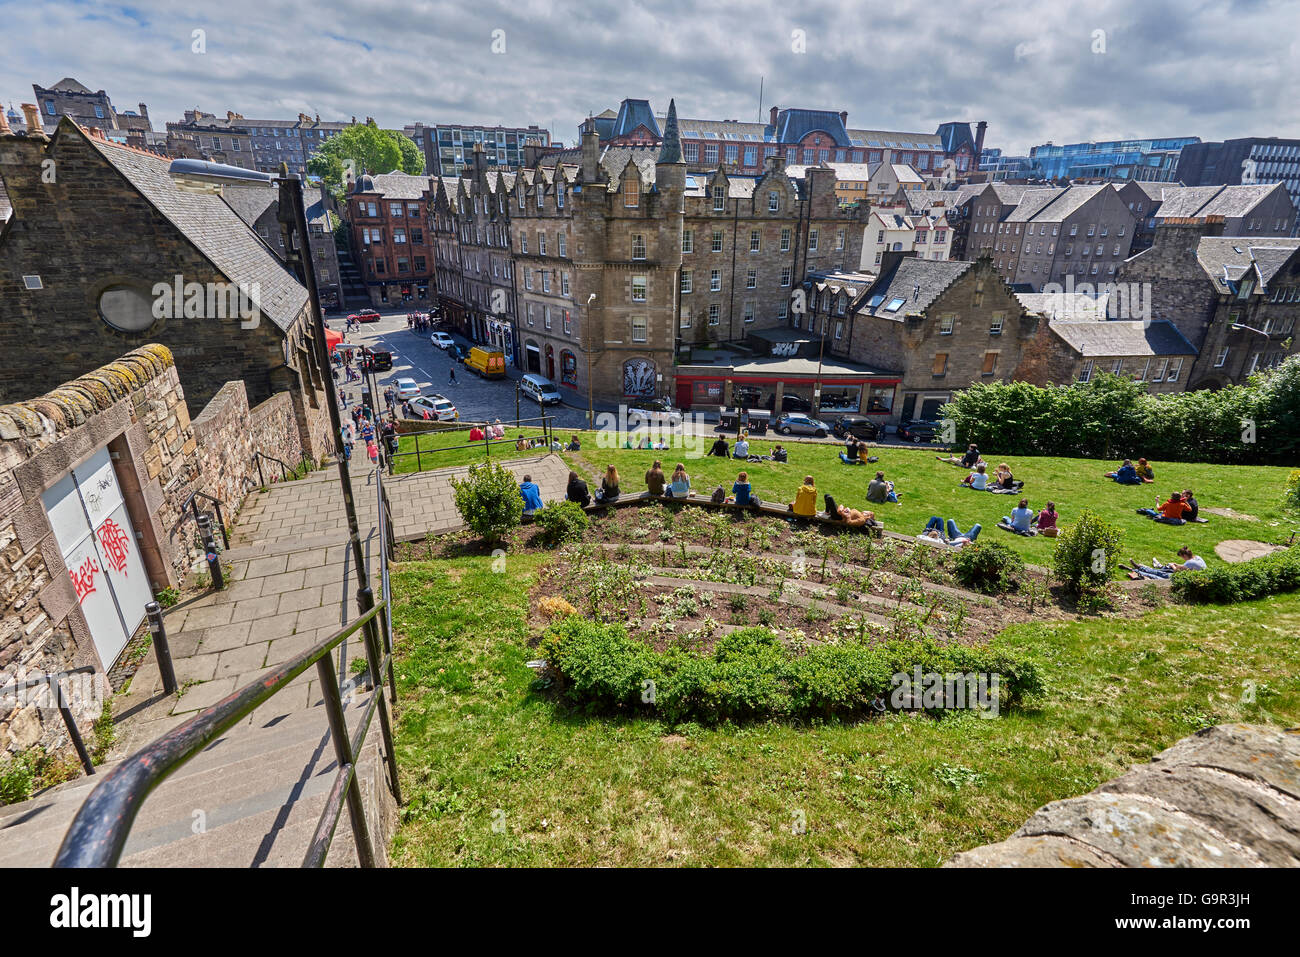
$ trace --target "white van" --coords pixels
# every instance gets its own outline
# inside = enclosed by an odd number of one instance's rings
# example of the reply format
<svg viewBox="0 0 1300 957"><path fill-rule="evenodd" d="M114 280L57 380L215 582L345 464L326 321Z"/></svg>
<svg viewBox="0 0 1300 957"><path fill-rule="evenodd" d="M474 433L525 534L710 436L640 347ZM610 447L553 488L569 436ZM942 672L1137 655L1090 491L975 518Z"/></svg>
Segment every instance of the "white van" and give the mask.
<svg viewBox="0 0 1300 957"><path fill-rule="evenodd" d="M523 376L520 381L520 388L523 394L537 401L539 405L560 404L561 397L556 386L548 379L540 375L531 373Z"/></svg>

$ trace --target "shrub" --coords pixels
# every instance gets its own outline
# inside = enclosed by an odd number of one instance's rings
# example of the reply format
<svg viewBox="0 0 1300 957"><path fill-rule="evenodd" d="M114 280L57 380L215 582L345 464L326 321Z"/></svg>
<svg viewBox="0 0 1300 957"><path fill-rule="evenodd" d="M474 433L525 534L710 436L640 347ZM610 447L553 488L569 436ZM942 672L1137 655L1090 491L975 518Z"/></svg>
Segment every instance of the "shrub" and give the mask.
<svg viewBox="0 0 1300 957"><path fill-rule="evenodd" d="M524 503L516 479L512 473L496 462L470 466L466 479L451 479L457 510L470 528L490 545L496 544L521 523Z"/></svg>
<svg viewBox="0 0 1300 957"><path fill-rule="evenodd" d="M958 582L968 588L978 591L993 594L1014 590L1024 570L1024 562L1016 552L1003 543L979 541L966 546L956 552L954 559L954 575Z"/></svg>
<svg viewBox="0 0 1300 957"><path fill-rule="evenodd" d="M578 503L568 501L550 503L535 513L534 519L541 528L540 538L545 545L554 547L567 543L581 541L590 523L588 515Z"/></svg>
<svg viewBox="0 0 1300 957"><path fill-rule="evenodd" d="M1292 508L1300 509L1300 469L1294 469L1289 474L1285 486L1284 500L1285 504Z"/></svg>
<svg viewBox="0 0 1300 957"><path fill-rule="evenodd" d="M1123 530L1099 517L1089 509L1084 508L1075 522L1062 528L1056 540L1053 558L1054 577L1072 594L1081 595L1105 588L1116 571Z"/></svg>
<svg viewBox="0 0 1300 957"><path fill-rule="evenodd" d="M999 676L998 708L1011 706L1042 693L1043 686L1034 661L1002 651L917 640L901 640L878 644L813 645L802 653L784 645L770 630L758 627L742 628L720 638L708 654L694 655L675 647L659 652L630 637L621 623L601 624L574 617L550 625L541 643L542 652L559 678L562 697L590 710L657 714L674 723L826 718L866 713L877 695L889 700L899 674L979 674Z"/></svg>
<svg viewBox="0 0 1300 957"><path fill-rule="evenodd" d="M1226 564L1197 571L1175 573L1171 586L1173 593L1187 601L1195 603L1226 603L1252 600L1276 593L1291 591L1300 588L1300 549L1292 548L1238 564Z"/></svg>
<svg viewBox="0 0 1300 957"><path fill-rule="evenodd" d="M561 596L547 596L540 599L538 609L541 614L548 619L561 618L577 614L577 610L574 606Z"/></svg>

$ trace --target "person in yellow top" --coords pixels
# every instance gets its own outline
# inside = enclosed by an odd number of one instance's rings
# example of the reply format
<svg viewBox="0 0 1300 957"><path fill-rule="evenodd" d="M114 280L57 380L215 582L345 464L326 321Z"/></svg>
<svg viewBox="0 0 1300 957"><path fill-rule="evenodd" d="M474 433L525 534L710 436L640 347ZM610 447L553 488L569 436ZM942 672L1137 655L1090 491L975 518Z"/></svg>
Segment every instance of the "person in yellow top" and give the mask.
<svg viewBox="0 0 1300 957"><path fill-rule="evenodd" d="M817 511L817 494L813 476L806 476L803 484L798 491L794 502L789 505L790 509L797 515L805 517L814 517Z"/></svg>

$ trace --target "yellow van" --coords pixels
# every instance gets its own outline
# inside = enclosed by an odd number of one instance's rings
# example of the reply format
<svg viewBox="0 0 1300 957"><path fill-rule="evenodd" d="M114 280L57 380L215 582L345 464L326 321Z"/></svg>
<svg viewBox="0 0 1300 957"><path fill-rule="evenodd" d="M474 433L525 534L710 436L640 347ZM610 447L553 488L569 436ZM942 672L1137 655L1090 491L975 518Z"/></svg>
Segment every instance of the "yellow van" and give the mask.
<svg viewBox="0 0 1300 957"><path fill-rule="evenodd" d="M467 368L486 378L505 378L505 358L503 352L476 347L471 349L465 364Z"/></svg>

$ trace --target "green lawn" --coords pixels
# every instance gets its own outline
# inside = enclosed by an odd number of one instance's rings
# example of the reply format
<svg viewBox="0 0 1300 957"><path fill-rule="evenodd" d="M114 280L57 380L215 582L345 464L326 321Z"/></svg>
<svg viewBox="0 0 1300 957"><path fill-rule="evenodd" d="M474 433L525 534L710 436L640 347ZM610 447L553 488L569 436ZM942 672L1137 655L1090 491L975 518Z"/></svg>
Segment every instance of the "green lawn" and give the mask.
<svg viewBox="0 0 1300 957"><path fill-rule="evenodd" d="M1289 468L1152 462L1157 478L1155 485L1121 486L1101 476L1119 464L1082 459L1040 458L1008 459L1016 478L1025 482L1024 495L1036 511L1052 499L1064 527L1086 506L1125 529L1124 554L1148 564L1153 556L1173 561L1177 548L1185 542L1208 561L1214 561L1213 544L1233 538L1284 541L1300 524L1300 517L1286 511L1282 503L1283 487ZM679 449L657 452L598 448L595 433L584 433L582 456L598 469L611 462L620 470L623 492L643 490L643 475L657 457L669 472L679 460L685 464L696 492L707 492L722 483L729 492L739 470L746 469L758 495L765 500L789 502L806 474L814 475L819 493L830 493L838 503L866 508L866 486L879 468L901 493L902 503L872 506L889 530L917 534L931 515L955 519L963 529L978 521L988 534L1020 551L1028 561L1049 563L1054 540L1043 538L1023 538L992 527L1018 503L1018 496L989 494L958 487L967 471L936 461L936 448L874 447L868 453L879 457L878 464L846 466L839 462L840 445L783 441L789 452L789 463L740 463L712 457L690 458ZM1201 508L1230 508L1257 520L1205 514L1209 524L1163 525L1135 513L1136 508L1153 506L1155 496L1191 487ZM750 451L766 455L775 442L753 441ZM991 466L1004 459L990 458Z"/></svg>
<svg viewBox="0 0 1300 957"><path fill-rule="evenodd" d="M1015 626L994 641L1035 657L1049 689L1037 708L986 720L966 713L935 720L897 715L855 725L675 727L644 719L619 720L568 713L531 689L527 594L544 556L513 555L498 575L489 557L402 564L394 577L399 684L398 761L408 802L394 844L394 861L407 866L706 865L937 865L959 850L1004 838L1047 801L1085 792L1203 726L1237 720L1287 725L1300 721L1300 594L1234 606L1168 607L1134 620L1112 618ZM1157 465L1157 474L1197 482L1209 498L1277 521L1272 502L1280 470ZM1042 460L1014 464L1030 483L1056 495L1066 515L1081 502L1124 515L1119 490L1095 479L1096 463ZM881 462L914 493L939 497L959 474L918 452L886 451ZM827 452L799 446L788 471L837 475L826 485L841 496L861 483L826 465ZM694 473L719 477L730 465L692 463ZM759 487L789 487L765 464ZM913 504L897 510L912 519L930 510ZM618 462L640 463L649 455L619 455ZM954 512L968 522L992 512Z"/></svg>
<svg viewBox="0 0 1300 957"><path fill-rule="evenodd" d="M507 428L507 440L490 442L490 448L482 441L470 443L468 429L452 431L438 431L405 435L400 437L399 449L401 453L415 453L418 444L420 455L403 455L396 459L395 473L403 473L482 463L489 460L504 460L546 454L546 449L516 450L515 442L521 432L531 438L541 438L541 428L526 425L521 429Z"/></svg>

